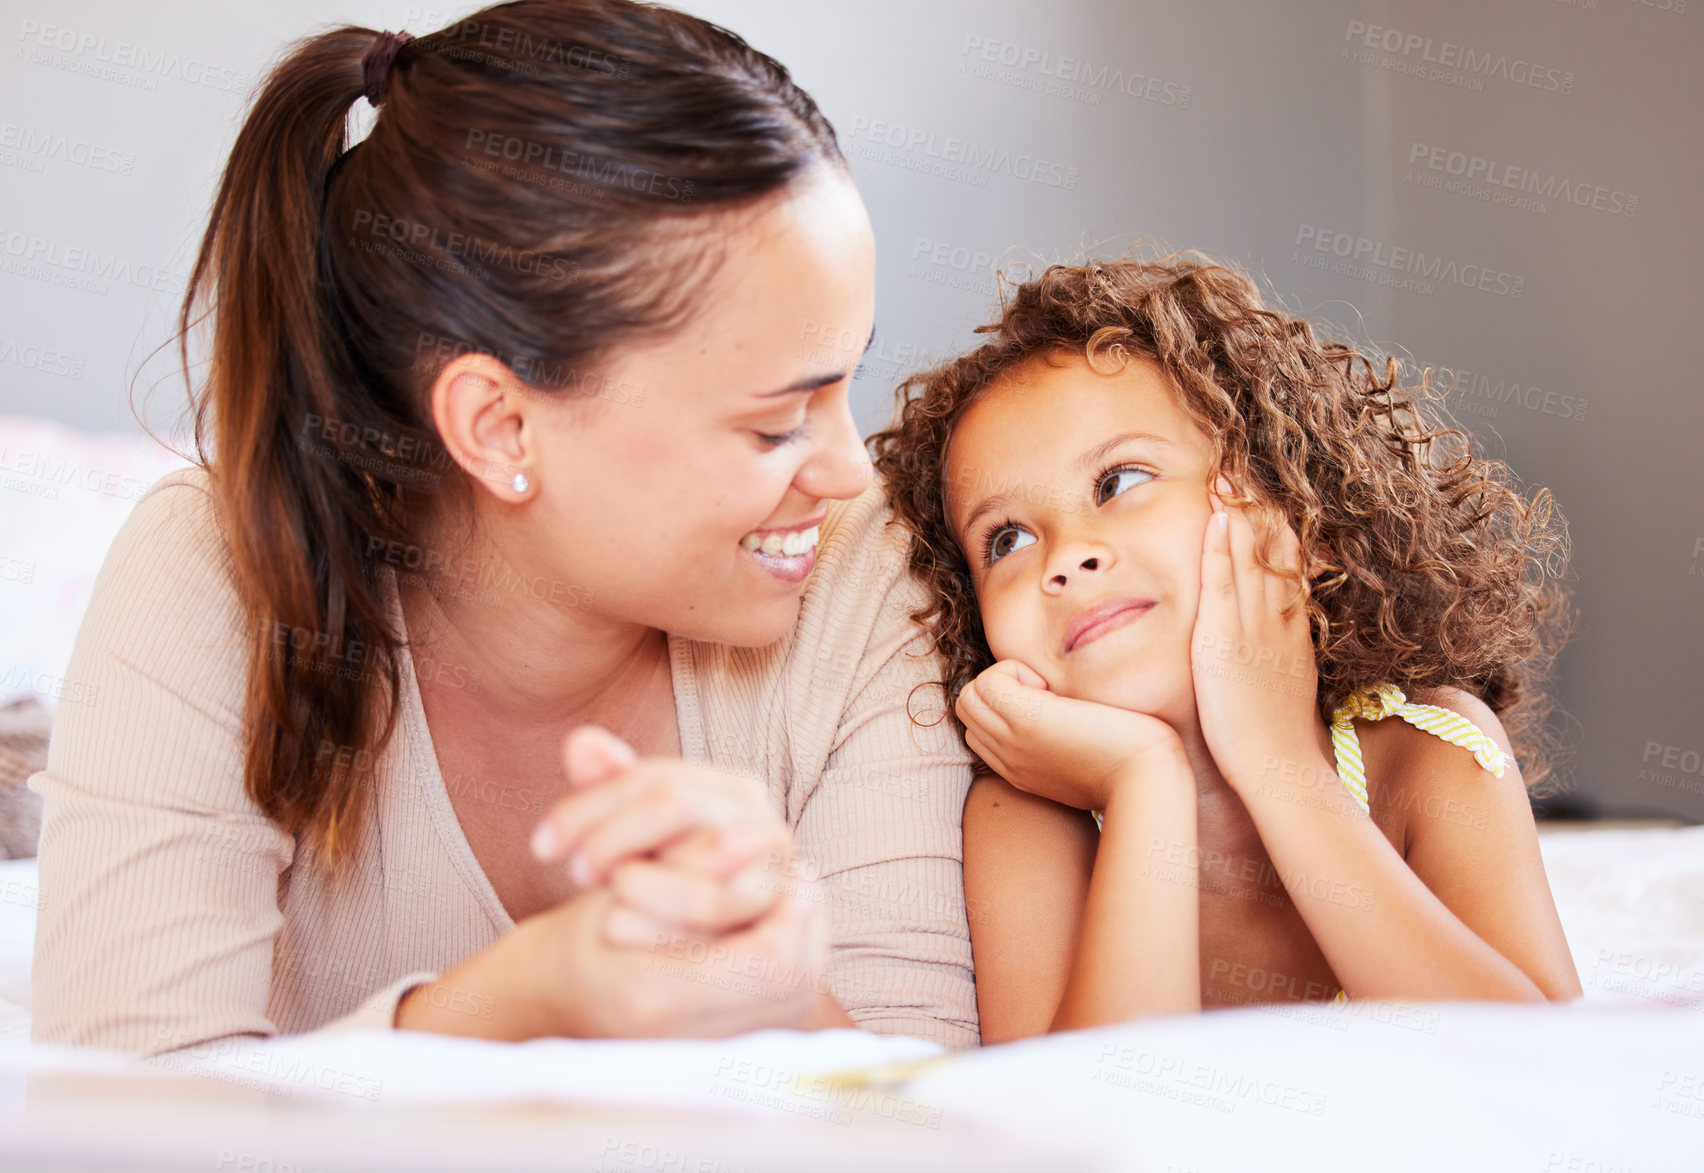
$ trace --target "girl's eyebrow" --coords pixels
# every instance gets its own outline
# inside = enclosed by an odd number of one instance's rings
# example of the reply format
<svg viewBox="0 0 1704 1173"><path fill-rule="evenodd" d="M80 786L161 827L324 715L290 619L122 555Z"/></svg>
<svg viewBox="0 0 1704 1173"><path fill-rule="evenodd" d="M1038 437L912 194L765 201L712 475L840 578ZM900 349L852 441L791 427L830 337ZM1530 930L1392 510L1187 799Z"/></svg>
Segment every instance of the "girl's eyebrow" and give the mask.
<svg viewBox="0 0 1704 1173"><path fill-rule="evenodd" d="M1140 440L1164 446L1175 447L1177 442L1154 434L1138 432L1124 432L1116 435L1088 450L1073 461L1070 467L1075 472L1083 472L1125 443ZM981 517L1007 505L1020 495L1009 492L1003 492L983 499L971 511L962 525L962 532L968 535Z"/></svg>

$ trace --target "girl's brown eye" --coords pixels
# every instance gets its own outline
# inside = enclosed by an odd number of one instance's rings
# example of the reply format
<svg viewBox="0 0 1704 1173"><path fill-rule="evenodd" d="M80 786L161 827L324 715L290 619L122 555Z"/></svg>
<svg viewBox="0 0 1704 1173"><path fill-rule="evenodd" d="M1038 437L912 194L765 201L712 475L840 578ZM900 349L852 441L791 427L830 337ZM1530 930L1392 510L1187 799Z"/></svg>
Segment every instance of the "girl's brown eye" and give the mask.
<svg viewBox="0 0 1704 1173"><path fill-rule="evenodd" d="M1132 483L1142 483L1153 478L1153 474L1137 467L1125 466L1103 472L1096 482L1096 505L1103 504L1111 496L1119 495L1125 488L1106 496L1102 496L1101 489L1110 481L1114 481L1127 477L1142 478Z"/></svg>
<svg viewBox="0 0 1704 1173"><path fill-rule="evenodd" d="M1035 539L1010 521L1001 523L989 531L983 543L983 565L989 565L1016 549L1020 547L1015 544L1018 536L1029 536L1032 543Z"/></svg>

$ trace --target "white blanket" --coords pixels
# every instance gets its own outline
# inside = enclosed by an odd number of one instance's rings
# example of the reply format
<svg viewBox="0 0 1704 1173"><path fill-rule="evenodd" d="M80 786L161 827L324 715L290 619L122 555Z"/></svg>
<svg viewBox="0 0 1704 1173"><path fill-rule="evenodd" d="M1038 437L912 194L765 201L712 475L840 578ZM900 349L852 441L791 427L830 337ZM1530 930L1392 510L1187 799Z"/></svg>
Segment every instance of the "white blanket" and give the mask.
<svg viewBox="0 0 1704 1173"><path fill-rule="evenodd" d="M0 1114L18 1107L24 1075L91 1067L133 1072L193 1071L229 1086L271 1089L294 1100L355 1108L531 1101L615 1105L693 1124L674 1150L653 1147L647 1162L641 1125L582 1152L583 1166L561 1153L554 1168L692 1169L685 1156L710 1119L743 1123L748 1151L723 1148L704 1168L757 1168L783 1150L814 1164L827 1151L810 1138L832 1132L835 1152L896 1169L908 1152L931 1167L1066 1167L1174 1170L1523 1170L1584 1173L1663 1169L1704 1171L1704 828L1552 834L1541 839L1548 872L1587 996L1572 1006L1318 1004L1258 1008L1085 1031L946 1057L927 1042L846 1032L768 1032L715 1042L581 1042L548 1039L515 1046L394 1031L212 1044L189 1057L149 1062L27 1043L28 977L35 899L34 860L0 863ZM861 1081L826 1077L861 1067Z"/></svg>

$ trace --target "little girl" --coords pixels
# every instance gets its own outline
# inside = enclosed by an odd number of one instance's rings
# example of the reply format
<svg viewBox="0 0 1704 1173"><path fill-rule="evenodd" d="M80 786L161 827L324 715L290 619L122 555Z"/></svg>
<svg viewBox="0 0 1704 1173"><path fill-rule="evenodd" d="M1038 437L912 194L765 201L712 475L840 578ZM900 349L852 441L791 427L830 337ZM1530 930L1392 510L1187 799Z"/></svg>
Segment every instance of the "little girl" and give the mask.
<svg viewBox="0 0 1704 1173"><path fill-rule="evenodd" d="M1209 262L1178 259L1052 267L1011 295L989 343L901 386L895 426L870 438L898 518L911 534L911 569L934 589L924 620L948 664L947 691L969 746L985 763L964 811L964 873L984 1043L1202 1007L1308 999L1570 999L1581 990L1543 872L1526 786L1544 774L1533 745L1545 717L1537 682L1555 652L1564 603L1553 581L1565 540L1544 491L1525 501L1505 464L1476 458L1424 389L1398 390L1394 359L1381 369L1349 346L1318 341L1307 323L1264 308L1248 279ZM1511 755L1510 729L1521 736L1529 779Z"/></svg>

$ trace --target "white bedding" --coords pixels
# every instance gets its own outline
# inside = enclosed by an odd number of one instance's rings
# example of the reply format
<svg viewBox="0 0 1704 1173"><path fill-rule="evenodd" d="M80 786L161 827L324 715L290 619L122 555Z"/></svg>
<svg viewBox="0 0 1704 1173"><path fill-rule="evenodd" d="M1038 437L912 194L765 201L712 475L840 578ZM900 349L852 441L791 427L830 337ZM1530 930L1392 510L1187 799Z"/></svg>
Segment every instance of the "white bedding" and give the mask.
<svg viewBox="0 0 1704 1173"><path fill-rule="evenodd" d="M1546 866L1587 996L1572 1006L1530 1008L1475 1004L1268 1007L1088 1031L947 1057L912 1073L909 1082L853 1088L815 1078L827 1072L940 1055L931 1043L846 1032L767 1032L734 1040L694 1043L537 1041L517 1046L398 1032L367 1032L214 1045L189 1062L152 1063L28 1043L28 976L36 897L34 860L0 863L0 1090L0 1119L19 1109L27 1076L94 1066L133 1073L194 1070L229 1087L259 1087L348 1110L541 1101L645 1111L652 1127L675 1127L675 1148L644 1146L645 1125L587 1135L583 1150L556 1151L549 1167L627 1170L774 1168L780 1152L815 1166L840 1153L844 1167L1117 1168L1168 1170L1483 1169L1573 1173L1704 1168L1704 828L1558 833L1542 837ZM0 1140L0 1165L10 1146L45 1143L29 1126ZM729 1127L711 1158L693 1158L692 1141ZM74 1150L85 1141L54 1133Z"/></svg>

